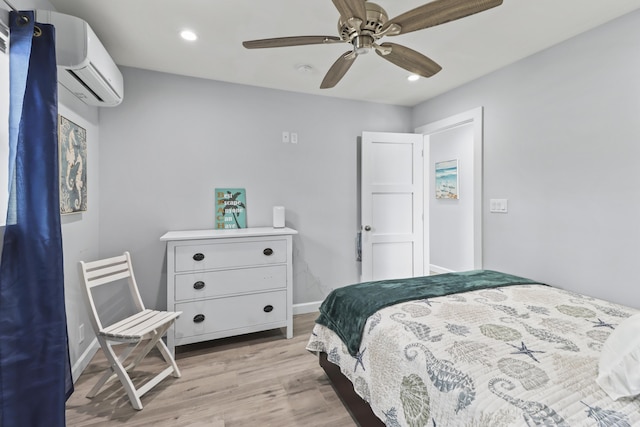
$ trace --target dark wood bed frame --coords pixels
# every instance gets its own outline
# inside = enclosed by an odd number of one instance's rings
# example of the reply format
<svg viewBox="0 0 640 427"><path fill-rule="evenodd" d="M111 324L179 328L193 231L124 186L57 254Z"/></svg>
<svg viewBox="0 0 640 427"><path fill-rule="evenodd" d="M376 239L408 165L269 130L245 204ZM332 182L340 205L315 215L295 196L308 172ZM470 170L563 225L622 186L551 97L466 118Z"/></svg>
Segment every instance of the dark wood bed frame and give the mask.
<svg viewBox="0 0 640 427"><path fill-rule="evenodd" d="M359 426L364 427L384 427L385 425L373 412L369 404L358 395L355 391L352 384L348 378L341 373L340 367L328 361L326 352L319 352L319 363L328 377L334 389L341 400Z"/></svg>

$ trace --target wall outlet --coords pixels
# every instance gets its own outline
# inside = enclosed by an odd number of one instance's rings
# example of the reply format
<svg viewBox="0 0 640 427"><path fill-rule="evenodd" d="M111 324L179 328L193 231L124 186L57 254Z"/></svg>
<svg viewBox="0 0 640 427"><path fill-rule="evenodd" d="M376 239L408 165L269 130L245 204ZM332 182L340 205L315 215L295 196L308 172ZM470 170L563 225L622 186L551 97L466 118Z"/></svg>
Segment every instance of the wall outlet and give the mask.
<svg viewBox="0 0 640 427"><path fill-rule="evenodd" d="M85 337L84 336L84 324L80 324L78 330L78 340L79 344L83 343Z"/></svg>

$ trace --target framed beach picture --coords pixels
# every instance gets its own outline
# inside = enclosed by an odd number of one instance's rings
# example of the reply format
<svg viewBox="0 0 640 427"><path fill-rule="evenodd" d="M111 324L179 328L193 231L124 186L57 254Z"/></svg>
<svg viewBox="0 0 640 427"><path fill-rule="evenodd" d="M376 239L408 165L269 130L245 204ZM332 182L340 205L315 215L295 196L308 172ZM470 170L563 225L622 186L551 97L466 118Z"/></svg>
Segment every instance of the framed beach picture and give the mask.
<svg viewBox="0 0 640 427"><path fill-rule="evenodd" d="M215 229L235 229L246 228L246 192L244 188L215 188L216 197L215 202Z"/></svg>
<svg viewBox="0 0 640 427"><path fill-rule="evenodd" d="M435 163L435 183L436 187L435 190L437 199L459 199L458 163L458 159L445 161Z"/></svg>
<svg viewBox="0 0 640 427"><path fill-rule="evenodd" d="M87 145L86 130L59 114L58 130L59 144L59 168L60 190L59 194L61 214L70 214L85 211L87 210Z"/></svg>

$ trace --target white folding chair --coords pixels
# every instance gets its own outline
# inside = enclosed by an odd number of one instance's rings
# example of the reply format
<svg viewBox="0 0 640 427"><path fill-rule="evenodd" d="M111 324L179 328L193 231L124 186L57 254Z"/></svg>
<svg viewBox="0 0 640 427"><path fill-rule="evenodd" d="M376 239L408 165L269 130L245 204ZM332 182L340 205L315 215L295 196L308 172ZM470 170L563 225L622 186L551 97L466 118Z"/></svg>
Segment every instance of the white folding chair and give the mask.
<svg viewBox="0 0 640 427"><path fill-rule="evenodd" d="M120 256L89 262L80 261L81 268L84 281L83 292L93 329L110 365L98 382L86 396L92 399L104 384L117 376L125 389L133 407L140 411L143 407L139 398L169 375L180 378L181 374L174 359L161 338L181 313L145 309L136 284L129 251ZM138 312L109 326L103 326L95 304L93 292L94 288L123 280L127 280L133 304ZM129 374L154 347L159 350L168 367L140 387L136 389ZM148 339L147 343L128 366L124 367L124 362L137 346ZM114 344L129 343L119 356L114 352Z"/></svg>

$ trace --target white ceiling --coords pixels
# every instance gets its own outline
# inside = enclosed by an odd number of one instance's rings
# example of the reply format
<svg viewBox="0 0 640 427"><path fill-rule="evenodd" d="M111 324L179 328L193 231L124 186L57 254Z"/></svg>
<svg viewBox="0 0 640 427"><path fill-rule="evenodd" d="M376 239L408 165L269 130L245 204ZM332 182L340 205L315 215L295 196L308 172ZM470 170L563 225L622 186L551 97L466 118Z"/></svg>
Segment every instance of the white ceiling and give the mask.
<svg viewBox="0 0 640 427"><path fill-rule="evenodd" d="M216 80L333 97L412 106L624 14L640 8L640 0L507 0L499 7L435 27L382 40L402 44L426 55L441 65L444 70L430 78L411 83L406 80L408 73L372 53L359 56L342 81L333 89L318 89L325 73L339 56L348 50L348 44L315 45L253 50L247 50L241 44L244 40L303 35L337 35L338 14L331 0L49 0L59 12L74 15L86 20L119 65ZM378 0L391 18L423 4L426 0ZM197 42L186 42L177 35L184 29L191 29L199 35ZM296 69L303 64L312 66L312 72L302 73Z"/></svg>

